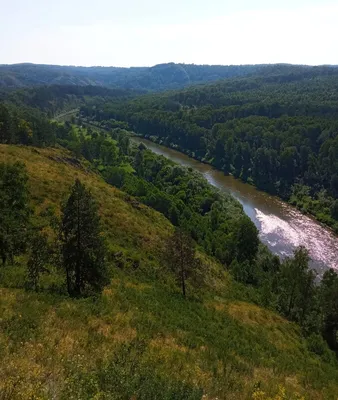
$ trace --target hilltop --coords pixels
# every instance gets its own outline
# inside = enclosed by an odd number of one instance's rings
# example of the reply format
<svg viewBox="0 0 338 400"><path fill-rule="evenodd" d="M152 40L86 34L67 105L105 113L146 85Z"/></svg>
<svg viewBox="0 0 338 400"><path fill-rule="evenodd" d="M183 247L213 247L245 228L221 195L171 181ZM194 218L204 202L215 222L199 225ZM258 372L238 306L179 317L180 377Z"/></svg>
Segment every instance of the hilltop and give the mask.
<svg viewBox="0 0 338 400"><path fill-rule="evenodd" d="M15 265L1 269L0 350L3 366L0 373L0 397L14 399L40 398L75 399L202 399L264 399L286 391L286 398L333 399L338 396L338 365L327 350L316 356L313 345L302 336L299 327L271 311L258 306L255 292L248 287L235 282L219 263L199 249L199 255L205 267L205 284L198 288L191 287L189 299L184 300L164 264L160 249L174 226L161 214L140 203L125 193L109 185L95 172L88 161L75 159L73 154L64 149L57 149L0 145L1 162L24 162L27 170L35 224L47 231L52 240L53 234L49 229L51 218L60 214L60 206L76 177L88 186L99 205L104 234L108 242L113 279L98 298L69 299L61 289L58 273L45 276L42 283L43 290L37 293L24 290L25 256L18 258Z"/></svg>
<svg viewBox="0 0 338 400"><path fill-rule="evenodd" d="M104 86L147 91L159 91L182 88L190 85L216 81L222 79L256 76L270 77L274 79L279 76L281 80L291 81L324 75L338 75L338 70L337 66L322 66L314 67L299 65L284 64L258 65L204 65L168 63L156 65L151 67L133 67L129 68L113 67L87 67L29 64L0 65L0 88L19 88L36 85L85 85Z"/></svg>

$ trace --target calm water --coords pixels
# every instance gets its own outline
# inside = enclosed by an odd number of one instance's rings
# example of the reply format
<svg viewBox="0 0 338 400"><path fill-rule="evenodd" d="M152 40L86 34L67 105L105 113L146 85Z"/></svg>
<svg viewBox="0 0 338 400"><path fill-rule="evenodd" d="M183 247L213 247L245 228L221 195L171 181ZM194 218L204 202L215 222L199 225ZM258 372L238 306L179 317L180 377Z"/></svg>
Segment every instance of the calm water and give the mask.
<svg viewBox="0 0 338 400"><path fill-rule="evenodd" d="M231 176L226 176L221 172L208 165L193 159L179 152L157 144L142 138L133 138L134 142L143 143L154 152L164 156L184 166L190 167L199 172L213 185L223 191L231 193L242 205L245 212L255 224L259 230L261 239L270 249L274 253L282 257L291 255L296 246L303 245L309 249L312 260L311 265L320 273L330 267L338 269L338 237L313 219L304 215L294 208L276 198L258 190L252 186L235 179Z"/></svg>

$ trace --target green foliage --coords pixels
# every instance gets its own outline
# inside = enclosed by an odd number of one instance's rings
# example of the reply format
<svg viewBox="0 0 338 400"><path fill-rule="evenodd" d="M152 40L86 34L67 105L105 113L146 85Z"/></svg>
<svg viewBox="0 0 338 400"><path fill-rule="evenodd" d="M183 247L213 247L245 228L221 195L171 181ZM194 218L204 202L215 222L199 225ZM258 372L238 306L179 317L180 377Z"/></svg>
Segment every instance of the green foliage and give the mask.
<svg viewBox="0 0 338 400"><path fill-rule="evenodd" d="M332 218L333 218L338 221L338 199L336 200L335 200L331 206L331 210L330 208Z"/></svg>
<svg viewBox="0 0 338 400"><path fill-rule="evenodd" d="M308 252L305 248L301 247L296 249L293 258L285 260L281 266L278 280L279 306L282 313L287 317L300 323L300 324L304 323L307 316L310 313L313 306L314 294L316 289L315 284L315 272L308 269L309 257Z"/></svg>
<svg viewBox="0 0 338 400"><path fill-rule="evenodd" d="M63 213L61 229L61 234L63 262L67 278L67 286L69 294L75 296L80 296L91 290L100 291L107 282L107 276L105 260L106 254L105 246L100 231L100 224L97 206L92 196L82 183L77 179L71 191L71 193L63 209Z"/></svg>
<svg viewBox="0 0 338 400"><path fill-rule="evenodd" d="M24 165L20 163L11 164L2 162L0 165L0 255L4 266L8 258L12 261L14 256L19 254L25 249L30 211L28 201L27 174Z"/></svg>
<svg viewBox="0 0 338 400"><path fill-rule="evenodd" d="M330 269L324 273L321 283L319 291L320 306L322 311L323 321L322 331L324 336L329 344L333 349L338 350L338 275L335 270Z"/></svg>
<svg viewBox="0 0 338 400"><path fill-rule="evenodd" d="M310 351L311 351L324 359L326 362L331 363L334 365L335 363L334 353L329 350L327 344L321 335L313 333L307 338L307 345Z"/></svg>
<svg viewBox="0 0 338 400"><path fill-rule="evenodd" d="M57 137L62 138L66 135L67 129L64 127L54 122L49 121L41 111L35 108L30 108L25 106L19 107L16 106L11 103L0 103L0 143L32 145L39 146L46 146L55 145Z"/></svg>
<svg viewBox="0 0 338 400"><path fill-rule="evenodd" d="M235 238L237 246L237 257L239 261L243 261L247 260L250 261L254 260L258 250L259 241L258 234L258 230L252 222L249 217L245 216L236 221Z"/></svg>
<svg viewBox="0 0 338 400"><path fill-rule="evenodd" d="M257 284L256 267L257 267L255 263L251 261L247 260L240 262L236 259L231 263L230 268L230 270L236 280L242 283L247 284L253 285Z"/></svg>
<svg viewBox="0 0 338 400"><path fill-rule="evenodd" d="M338 153L337 96L332 94L333 88L337 88L336 80L331 76L321 76L320 70L292 79L272 77L235 79L174 92L139 97L131 101L99 104L94 113L88 106L81 109L82 115L89 120L100 120L98 115L103 112L106 120L112 118L127 122L132 130L153 140L184 152L193 157L213 165L227 174L231 173L236 177L255 184L258 188L280 196L290 201L305 212L311 213L321 221L335 228L337 223L334 202L338 194ZM298 189L303 186L309 188L309 192L305 193ZM312 79L312 73L318 74L316 79ZM172 107L173 101L179 107Z"/></svg>

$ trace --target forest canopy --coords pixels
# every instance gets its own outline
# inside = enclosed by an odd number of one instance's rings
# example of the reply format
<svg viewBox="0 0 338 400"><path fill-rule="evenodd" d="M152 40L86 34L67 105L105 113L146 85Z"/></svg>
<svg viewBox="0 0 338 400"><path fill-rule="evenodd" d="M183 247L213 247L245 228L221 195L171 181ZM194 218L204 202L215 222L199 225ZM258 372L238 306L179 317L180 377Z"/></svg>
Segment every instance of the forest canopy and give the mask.
<svg viewBox="0 0 338 400"><path fill-rule="evenodd" d="M227 80L208 85L195 86L184 90L138 97L132 100L98 104L95 108L84 105L81 109L82 115L89 120L99 121L103 125L111 119L128 123L131 130L152 140L177 149L195 158L211 164L221 170L270 193L279 195L304 211L312 213L319 220L331 226L338 232L337 211L338 183L338 81L334 75L328 74L308 75L300 75L275 75Z"/></svg>

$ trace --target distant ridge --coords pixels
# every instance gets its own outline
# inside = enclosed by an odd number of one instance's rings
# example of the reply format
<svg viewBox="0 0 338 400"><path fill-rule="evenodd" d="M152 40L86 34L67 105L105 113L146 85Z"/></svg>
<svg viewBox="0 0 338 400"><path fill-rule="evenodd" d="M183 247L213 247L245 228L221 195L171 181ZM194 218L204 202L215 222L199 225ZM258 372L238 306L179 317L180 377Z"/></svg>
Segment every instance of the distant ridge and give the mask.
<svg viewBox="0 0 338 400"><path fill-rule="evenodd" d="M182 88L192 84L216 81L221 79L251 76L279 76L292 77L292 80L305 77L338 74L338 66L314 66L283 64L235 65L222 66L222 65L175 64L171 62L148 67L105 67L95 66L89 67L49 65L26 63L8 65L4 64L0 65L0 88L16 88L40 85L50 85L54 84L69 85L89 85L115 87L151 91L158 91Z"/></svg>

